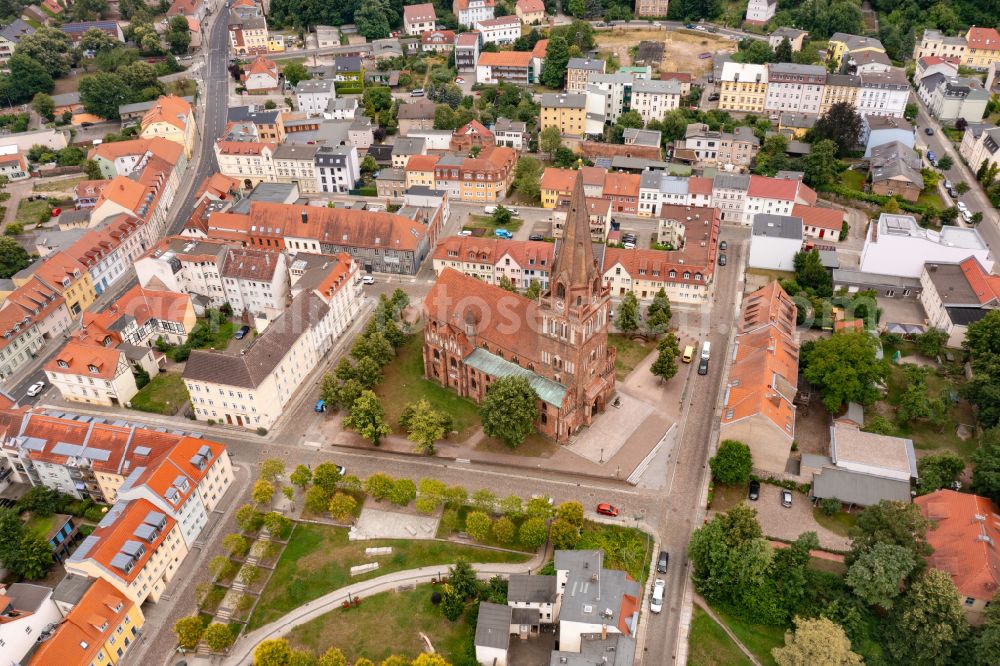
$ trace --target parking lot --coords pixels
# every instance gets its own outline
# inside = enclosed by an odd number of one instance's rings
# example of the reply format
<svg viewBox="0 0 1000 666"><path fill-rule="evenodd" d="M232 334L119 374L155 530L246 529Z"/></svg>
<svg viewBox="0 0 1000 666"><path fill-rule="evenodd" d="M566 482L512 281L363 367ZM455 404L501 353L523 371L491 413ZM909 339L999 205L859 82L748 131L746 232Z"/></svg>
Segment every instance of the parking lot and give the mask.
<svg viewBox="0 0 1000 666"><path fill-rule="evenodd" d="M803 533L809 531L816 532L821 547L828 550L845 551L850 549L850 540L846 537L836 534L817 523L813 516L811 503L809 497L797 492L792 492L792 507L782 507L780 496L781 488L763 482L761 486L759 499L754 502L748 502L758 513L758 520L766 536L783 540L793 541Z"/></svg>

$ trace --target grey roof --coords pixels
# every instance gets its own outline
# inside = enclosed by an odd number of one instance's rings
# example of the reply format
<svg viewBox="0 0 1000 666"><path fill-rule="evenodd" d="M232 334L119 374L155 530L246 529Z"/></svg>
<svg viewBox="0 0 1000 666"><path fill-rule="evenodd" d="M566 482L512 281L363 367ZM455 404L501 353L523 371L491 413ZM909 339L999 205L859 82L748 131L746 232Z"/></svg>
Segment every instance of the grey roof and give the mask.
<svg viewBox="0 0 1000 666"><path fill-rule="evenodd" d="M16 583L7 587L6 591L6 595L11 598L14 609L27 612L34 612L38 610L47 598L51 596L53 592L52 588L26 583Z"/></svg>
<svg viewBox="0 0 1000 666"><path fill-rule="evenodd" d="M615 155L611 161L611 167L617 170L619 169L629 171L641 171L649 169L667 170L673 166L678 166L666 162L636 157L631 157L620 155Z"/></svg>
<svg viewBox="0 0 1000 666"><path fill-rule="evenodd" d="M577 109L586 107L587 94L563 93L547 93L541 95L540 103L541 107L557 108L572 108Z"/></svg>
<svg viewBox="0 0 1000 666"><path fill-rule="evenodd" d="M640 189L659 189L662 180L664 175L663 171L657 171L649 170L647 171L643 171L640 175Z"/></svg>
<svg viewBox="0 0 1000 666"><path fill-rule="evenodd" d="M330 307L312 291L302 293L293 299L288 309L269 325L261 335L252 341L243 354L232 354L202 350L193 350L183 373L183 378L255 389L271 373L299 337L308 334L311 327L324 318Z"/></svg>
<svg viewBox="0 0 1000 666"><path fill-rule="evenodd" d="M745 126L739 126L734 128L733 136L733 140L736 141L749 143L755 146L759 146L760 142L752 128Z"/></svg>
<svg viewBox="0 0 1000 666"><path fill-rule="evenodd" d="M786 26L781 26L772 32L770 36L787 37L791 40L795 39L800 35L809 34L805 31Z"/></svg>
<svg viewBox="0 0 1000 666"><path fill-rule="evenodd" d="M361 58L356 56L340 56L335 59L334 68L335 72L339 73L344 72L348 73L355 72L360 72L362 69L362 65Z"/></svg>
<svg viewBox="0 0 1000 666"><path fill-rule="evenodd" d="M750 176L746 174L717 174L713 180L713 189L736 189L745 191L749 189L750 180Z"/></svg>
<svg viewBox="0 0 1000 666"><path fill-rule="evenodd" d="M230 212L240 214L248 214L252 202L259 201L278 203L293 203L292 196L297 190L297 186L290 183L280 183L260 182L251 193L238 201L231 207Z"/></svg>
<svg viewBox="0 0 1000 666"><path fill-rule="evenodd" d="M609 633L605 638L599 633L581 634L581 652L553 651L550 657L549 666L632 666L634 662L636 644L634 639L619 633Z"/></svg>
<svg viewBox="0 0 1000 666"><path fill-rule="evenodd" d="M93 584L96 579L72 573L66 575L56 586L53 593L53 601L64 603L71 605L76 605Z"/></svg>
<svg viewBox="0 0 1000 666"><path fill-rule="evenodd" d="M784 126L805 129L809 129L814 126L818 118L817 114L811 114L792 112L780 113L779 125ZM737 129L751 129L746 127L737 128Z"/></svg>
<svg viewBox="0 0 1000 666"><path fill-rule="evenodd" d="M756 214L753 221L752 236L763 237L773 237L798 240L803 239L803 225L800 217L766 214Z"/></svg>
<svg viewBox="0 0 1000 666"><path fill-rule="evenodd" d="M80 102L80 94L77 90L76 92L71 92L53 95L51 97L56 107L67 106L81 103Z"/></svg>
<svg viewBox="0 0 1000 666"><path fill-rule="evenodd" d="M887 72L881 72L863 73L860 75L862 87L873 88L898 89L898 90L909 89L909 82L904 71L900 68L894 67Z"/></svg>
<svg viewBox="0 0 1000 666"><path fill-rule="evenodd" d="M566 392L566 387L559 383L541 376L493 354L482 348L477 348L464 359L465 364L482 371L492 377L520 376L525 378L538 395L541 400L556 407L562 407Z"/></svg>
<svg viewBox="0 0 1000 666"><path fill-rule="evenodd" d="M869 131L893 129L898 129L910 132L914 130L913 124L904 118L899 118L888 116L876 116L867 114L862 116L862 121L869 129ZM969 123L969 127L973 127L973 123Z"/></svg>
<svg viewBox="0 0 1000 666"><path fill-rule="evenodd" d="M850 59L858 66L873 63L884 64L882 65L891 66L891 61L885 53L877 51L861 51L851 54Z"/></svg>
<svg viewBox="0 0 1000 666"><path fill-rule="evenodd" d="M565 570L569 572L563 594L560 612L560 622L568 621L592 624L618 624L623 621L634 630L635 616L623 618L619 617L624 596L631 596L637 600L642 596L638 584L623 571L602 568L603 556L602 551L556 551L555 564L557 571Z"/></svg>
<svg viewBox="0 0 1000 666"><path fill-rule="evenodd" d="M519 121L513 121L507 118L502 117L497 119L492 131L497 132L518 132L523 133L527 131L526 123Z"/></svg>
<svg viewBox="0 0 1000 666"><path fill-rule="evenodd" d="M945 310L951 322L956 325L963 326L967 326L980 320L986 316L991 310L987 308L977 307L946 307Z"/></svg>
<svg viewBox="0 0 1000 666"><path fill-rule="evenodd" d="M776 173L774 177L778 179L787 180L793 180L802 181L804 178L804 172L800 171L785 170L781 170Z"/></svg>
<svg viewBox="0 0 1000 666"><path fill-rule="evenodd" d="M921 166L920 158L911 148L899 141L894 141L871 148L870 163L873 183L891 179L904 179L916 185L918 189L923 189L924 181L920 170Z"/></svg>
<svg viewBox="0 0 1000 666"><path fill-rule="evenodd" d="M540 614L538 609L534 608L520 608L514 607L512 610L512 615L511 622L515 625L536 625L540 624Z"/></svg>
<svg viewBox="0 0 1000 666"><path fill-rule="evenodd" d="M276 123L279 112L275 110L257 110L256 107L246 106L230 107L227 113L227 118L228 122L249 122L260 125L270 125Z"/></svg>
<svg viewBox="0 0 1000 666"><path fill-rule="evenodd" d="M579 69L591 71L602 72L605 70L606 64L604 60L579 58L570 58L567 65L567 69Z"/></svg>
<svg viewBox="0 0 1000 666"><path fill-rule="evenodd" d="M426 148L426 138L422 137L397 137L394 142L393 155L419 155L424 153Z"/></svg>
<svg viewBox="0 0 1000 666"><path fill-rule="evenodd" d="M509 645L510 637L510 627L512 616L512 610L509 606L496 604L488 602L480 602L475 637L475 645L479 647L496 648L506 651Z"/></svg>
<svg viewBox="0 0 1000 666"><path fill-rule="evenodd" d="M862 36L854 35L846 33L837 32L832 35L829 41L838 41L846 44L848 51L853 51L859 48L870 47L882 48L882 44L878 39Z"/></svg>
<svg viewBox="0 0 1000 666"><path fill-rule="evenodd" d="M343 98L333 98L329 99L326 109L328 111L332 111L356 109L359 108L358 102L356 98L341 97Z"/></svg>
<svg viewBox="0 0 1000 666"><path fill-rule="evenodd" d="M826 85L844 86L855 87L860 86L861 80L859 76L846 74L828 74L826 80Z"/></svg>
<svg viewBox="0 0 1000 666"><path fill-rule="evenodd" d="M628 72L619 71L614 73L591 72L588 76L588 82L592 84L609 83L627 85L631 85L635 79L634 75Z"/></svg>
<svg viewBox="0 0 1000 666"><path fill-rule="evenodd" d="M376 177L376 181L388 181L401 182L405 181L405 170L398 168L384 168L386 169L381 169Z"/></svg>
<svg viewBox="0 0 1000 666"><path fill-rule="evenodd" d="M925 267L929 280L934 286L942 303L946 307L962 306L980 308L981 304L979 296L970 284L960 264L956 263L927 263Z"/></svg>
<svg viewBox="0 0 1000 666"><path fill-rule="evenodd" d="M135 113L149 111L156 102L156 100L149 100L151 101L139 102L130 104L120 105L118 108L120 115L125 115ZM181 98L191 104L193 104L194 100L193 96L186 96Z"/></svg>
<svg viewBox="0 0 1000 666"><path fill-rule="evenodd" d="M387 163L391 160L391 156L393 152L393 144L372 144L367 148L366 153L368 155L372 155L377 161Z"/></svg>
<svg viewBox="0 0 1000 666"><path fill-rule="evenodd" d="M0 37L18 44L21 37L25 35L30 35L34 33L35 29L20 18L14 19L14 21L0 29Z"/></svg>
<svg viewBox="0 0 1000 666"><path fill-rule="evenodd" d="M273 156L274 159L289 159L287 160L298 159L308 161L312 161L320 146L315 144L309 145L298 145L281 143L276 146Z"/></svg>
<svg viewBox="0 0 1000 666"><path fill-rule="evenodd" d="M543 575L511 574L508 585L508 602L554 603L558 596L557 589L557 582L554 576Z"/></svg>
<svg viewBox="0 0 1000 666"><path fill-rule="evenodd" d="M883 500L911 502L910 483L906 481L891 479L833 467L823 467L820 472L813 475L812 496L820 499L833 498L843 502L866 506L874 505Z"/></svg>
<svg viewBox="0 0 1000 666"><path fill-rule="evenodd" d="M327 79L310 79L301 81L298 83L295 90L297 94L320 93L328 93L334 88L334 81Z"/></svg>
<svg viewBox="0 0 1000 666"><path fill-rule="evenodd" d="M416 102L402 103L398 106L397 113L398 120L411 119L433 119L435 114L436 106L433 102L425 101Z"/></svg>
<svg viewBox="0 0 1000 666"><path fill-rule="evenodd" d="M641 79L634 82L633 87L633 94L639 93L658 94L675 94L679 95L681 92L680 83L676 80L653 80Z"/></svg>
<svg viewBox="0 0 1000 666"><path fill-rule="evenodd" d="M814 65L809 65L794 63L772 63L768 65L769 73L774 72L784 74L790 74L812 76L821 76L825 75L827 71L825 67Z"/></svg>
<svg viewBox="0 0 1000 666"><path fill-rule="evenodd" d="M654 147L659 147L662 135L661 131L633 128L625 128L623 137L627 141L631 139L634 145L638 145Z"/></svg>

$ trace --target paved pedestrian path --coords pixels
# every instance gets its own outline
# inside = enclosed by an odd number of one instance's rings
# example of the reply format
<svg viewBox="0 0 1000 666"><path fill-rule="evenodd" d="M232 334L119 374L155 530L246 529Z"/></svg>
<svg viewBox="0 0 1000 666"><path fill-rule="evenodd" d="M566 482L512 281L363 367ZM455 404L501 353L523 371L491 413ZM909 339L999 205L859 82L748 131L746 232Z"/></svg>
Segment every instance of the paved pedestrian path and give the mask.
<svg viewBox="0 0 1000 666"><path fill-rule="evenodd" d="M397 572L354 584L338 589L295 609L276 621L240 637L228 657L221 662L225 666L239 666L252 664L253 651L261 641L282 637L294 628L341 607L342 602L352 597L363 597L394 590L401 586L411 586L430 582L455 564L442 564ZM506 577L518 573L529 573L545 562L544 554L538 554L528 562L515 564L492 563L471 565L480 578L487 579L497 575Z"/></svg>

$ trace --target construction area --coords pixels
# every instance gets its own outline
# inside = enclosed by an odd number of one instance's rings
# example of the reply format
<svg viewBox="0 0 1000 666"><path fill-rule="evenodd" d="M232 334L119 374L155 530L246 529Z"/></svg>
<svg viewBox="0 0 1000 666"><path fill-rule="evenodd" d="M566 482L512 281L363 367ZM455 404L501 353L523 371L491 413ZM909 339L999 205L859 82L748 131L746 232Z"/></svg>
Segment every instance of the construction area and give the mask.
<svg viewBox="0 0 1000 666"><path fill-rule="evenodd" d="M712 66L711 56L720 53L734 53L737 49L737 42L720 35L683 30L679 31L616 30L599 32L594 35L597 49L602 52L612 52L622 66L632 65L634 51L641 42L643 53L638 56L648 60L651 56L655 57L658 45L662 44L662 52L658 68L653 62L645 62L662 72L683 72L698 76L706 74Z"/></svg>

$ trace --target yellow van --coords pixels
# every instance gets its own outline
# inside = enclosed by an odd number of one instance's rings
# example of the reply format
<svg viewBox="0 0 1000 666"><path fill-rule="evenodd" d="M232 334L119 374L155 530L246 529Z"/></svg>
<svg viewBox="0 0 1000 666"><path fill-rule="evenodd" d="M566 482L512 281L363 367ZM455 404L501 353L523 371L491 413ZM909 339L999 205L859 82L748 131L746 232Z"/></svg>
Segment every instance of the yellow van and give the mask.
<svg viewBox="0 0 1000 666"><path fill-rule="evenodd" d="M683 354L683 363L691 363L693 358L694 351L694 347L690 345L685 347Z"/></svg>

